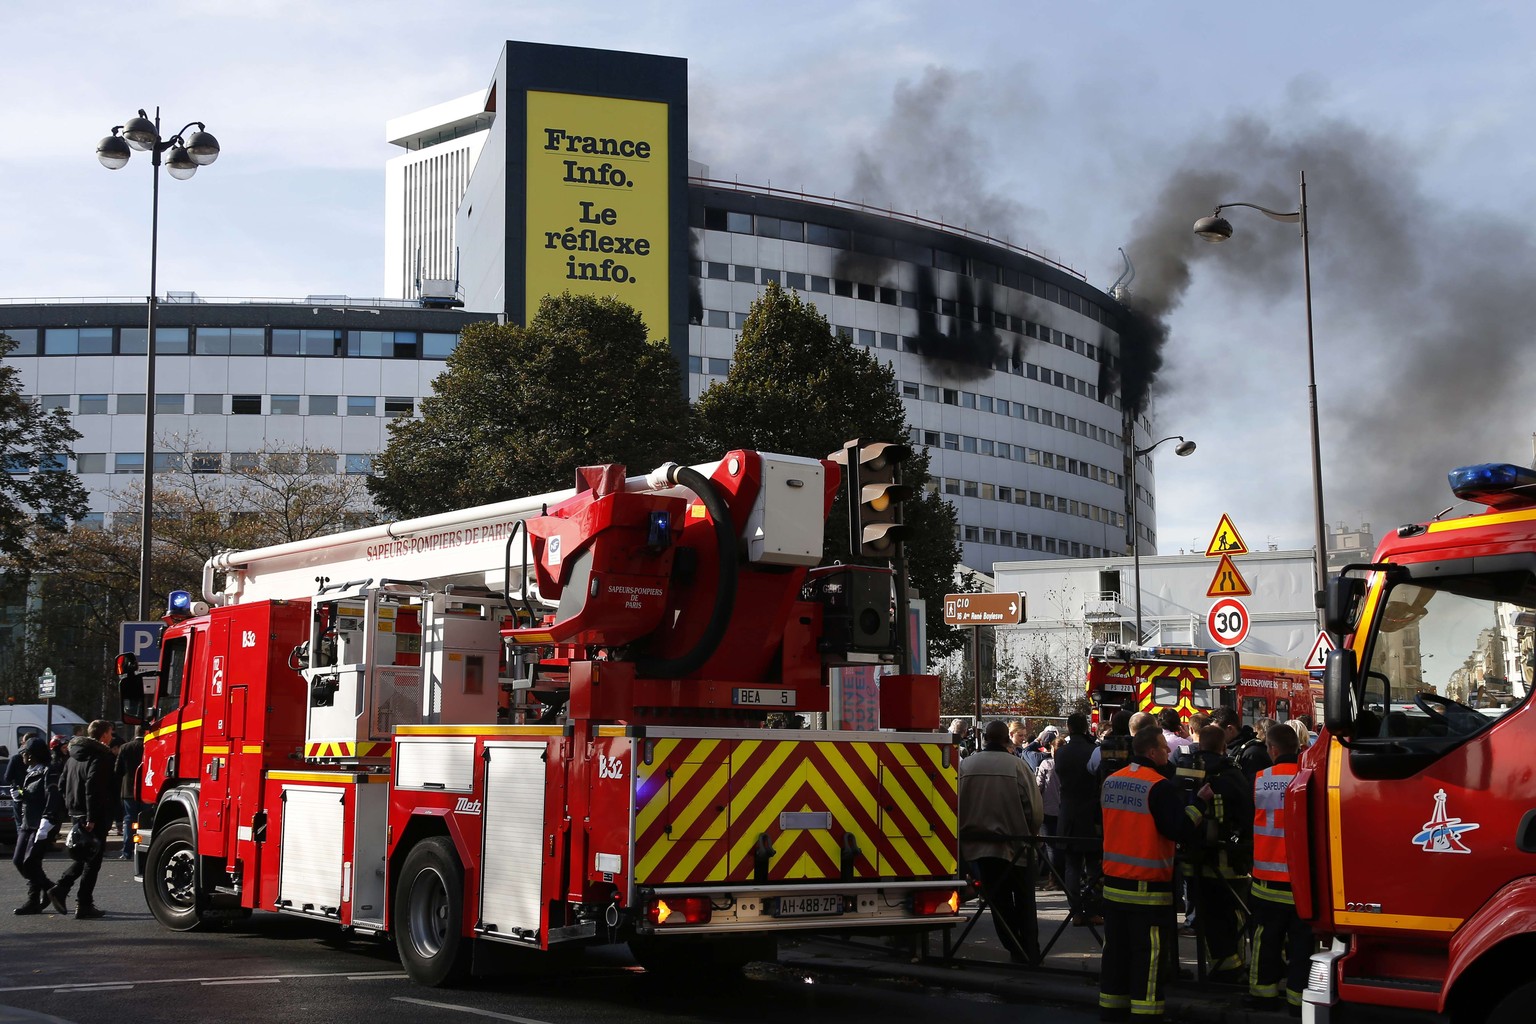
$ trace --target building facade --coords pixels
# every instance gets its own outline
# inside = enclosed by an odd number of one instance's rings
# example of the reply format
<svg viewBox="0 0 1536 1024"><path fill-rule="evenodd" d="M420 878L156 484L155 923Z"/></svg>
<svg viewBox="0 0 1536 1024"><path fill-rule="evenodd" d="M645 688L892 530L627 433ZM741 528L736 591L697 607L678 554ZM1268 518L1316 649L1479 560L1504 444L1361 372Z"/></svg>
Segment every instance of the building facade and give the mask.
<svg viewBox="0 0 1536 1024"><path fill-rule="evenodd" d="M979 568L1022 559L1101 559L1129 552L1129 451L1152 440L1145 419L1133 425L1122 403L1125 361L1118 303L1069 268L992 238L921 219L825 198L718 180L687 158L686 62L676 58L508 42L486 90L390 121L386 135L406 152L386 167L386 300L365 303L320 297L286 303L205 302L188 295L161 305L156 436L186 437L209 471L233 469L268 444L335 450L338 472L368 472L390 416L415 414L462 325L477 319L530 316L540 295L563 288L631 299L684 367L690 399L728 373L736 338L754 300L771 281L802 293L840 330L893 368L912 428L911 441L930 450L934 485L958 510L964 562ZM0 305L0 328L21 342L13 356L29 395L71 410L83 434L77 463L97 516L112 512L111 495L143 465L143 303L64 304L19 301ZM1140 549L1156 552L1154 472L1145 458L1135 472ZM170 444L150 457L173 458Z"/></svg>

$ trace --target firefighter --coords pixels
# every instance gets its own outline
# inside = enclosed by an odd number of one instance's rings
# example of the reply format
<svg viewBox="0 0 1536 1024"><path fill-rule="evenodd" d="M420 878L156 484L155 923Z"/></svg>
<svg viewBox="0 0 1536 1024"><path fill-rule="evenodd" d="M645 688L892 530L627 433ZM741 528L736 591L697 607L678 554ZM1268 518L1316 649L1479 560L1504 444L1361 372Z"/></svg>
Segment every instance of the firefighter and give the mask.
<svg viewBox="0 0 1536 1024"><path fill-rule="evenodd" d="M1283 810L1285 792L1296 773L1299 739L1294 731L1278 726L1267 731L1267 752L1274 764L1260 772L1255 781L1254 851L1252 893L1254 927L1252 956L1249 972L1249 993L1243 1004L1250 1009L1279 1009L1282 983L1286 1004L1292 1016L1300 1016L1302 992L1306 987L1310 956L1315 947L1310 926L1297 915L1289 876Z"/></svg>
<svg viewBox="0 0 1536 1024"><path fill-rule="evenodd" d="M1198 755L1206 779L1198 792L1205 818L1204 842L1192 852L1187 867L1198 874L1193 883L1199 929L1213 980L1241 982L1244 963L1242 936L1245 919L1243 895L1248 890L1252 853L1253 798L1248 781L1236 764L1225 756L1225 738L1222 728L1208 725L1200 731Z"/></svg>
<svg viewBox="0 0 1536 1024"><path fill-rule="evenodd" d="M1136 733L1132 741L1132 762L1106 779L1102 789L1105 940L1102 959L1099 1000L1101 1021L1160 1019L1163 1013L1164 949L1177 942L1174 926L1173 886L1176 843L1191 844L1199 840L1200 811L1186 802L1179 786L1164 775L1171 751L1161 730L1153 728Z"/></svg>

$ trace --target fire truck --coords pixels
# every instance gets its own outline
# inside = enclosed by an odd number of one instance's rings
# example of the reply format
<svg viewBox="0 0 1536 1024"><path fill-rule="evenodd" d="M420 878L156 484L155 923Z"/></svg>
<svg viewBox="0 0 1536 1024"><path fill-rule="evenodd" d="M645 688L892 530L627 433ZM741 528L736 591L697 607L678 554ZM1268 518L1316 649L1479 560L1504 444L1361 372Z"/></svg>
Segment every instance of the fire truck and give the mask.
<svg viewBox="0 0 1536 1024"><path fill-rule="evenodd" d="M1087 692L1095 728L1107 707L1110 714L1123 707L1155 714L1164 708L1174 708L1186 722L1197 711L1210 711L1224 703L1240 712L1243 722L1250 725L1267 716L1281 722L1303 715L1314 716L1316 709L1314 683L1308 672L1285 661L1247 653L1174 646L1138 647L1115 644L1096 644L1088 650Z"/></svg>
<svg viewBox="0 0 1536 1024"><path fill-rule="evenodd" d="M1370 564L1346 566L1324 590L1327 628L1345 641L1326 663L1326 730L1304 756L1286 799L1288 857L1298 910L1330 944L1312 959L1303 1010L1311 1021L1347 1020L1351 1004L1419 1011L1424 1019L1510 1023L1532 1019L1536 988L1531 967L1536 950L1536 719L1530 703L1536 611L1536 472L1512 465L1486 464L1455 469L1448 475L1455 498L1485 506L1472 515L1405 525L1383 539Z"/></svg>
<svg viewBox="0 0 1536 1024"><path fill-rule="evenodd" d="M773 956L777 937L792 931L911 930L948 926L958 919L956 807L957 750L939 724L937 676L890 674L881 680L879 732L765 727L829 709L829 667L893 662L898 646L891 566L821 565L825 522L842 474L836 462L734 450L716 463L627 477L623 466L584 467L570 490L218 557L205 565L202 602L181 591L168 615L159 666L146 672L124 663L124 697L148 690L141 798L153 808L139 821L135 868L154 916L167 928L186 931L264 911L328 921L350 932L392 937L409 977L426 985L446 985L490 964L499 946L544 951L626 941L647 967L729 968ZM867 484L865 490L883 510L900 492ZM879 445L853 449L857 459L881 460Z"/></svg>

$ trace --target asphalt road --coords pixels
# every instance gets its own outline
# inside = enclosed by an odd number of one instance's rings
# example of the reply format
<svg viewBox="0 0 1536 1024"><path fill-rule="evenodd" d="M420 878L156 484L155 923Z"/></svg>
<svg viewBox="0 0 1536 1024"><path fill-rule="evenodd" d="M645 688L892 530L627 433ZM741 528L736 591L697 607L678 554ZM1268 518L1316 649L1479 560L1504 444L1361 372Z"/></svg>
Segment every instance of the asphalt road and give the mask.
<svg viewBox="0 0 1536 1024"><path fill-rule="evenodd" d="M776 965L754 965L743 979L723 983L704 977L677 980L644 973L621 947L596 949L565 962L529 953L507 962L505 972L458 990L423 989L405 978L390 942L350 938L326 923L268 914L217 931L183 934L165 930L151 917L128 864L108 856L98 885L95 902L109 913L101 920L82 921L52 913L20 918L9 913L25 896L22 881L12 867L0 870L0 1023L61 1020L81 1024L182 1024L189 1021L438 1024L484 1020L548 1024L593 1022L704 1021L734 1022L943 1020L962 1013L968 1024L1016 1024L1022 1007L994 998L902 983L853 982ZM1077 1024L1097 1017L1084 1009L1030 1006L1029 1018L1041 1024ZM66 863L57 855L46 865L52 878Z"/></svg>

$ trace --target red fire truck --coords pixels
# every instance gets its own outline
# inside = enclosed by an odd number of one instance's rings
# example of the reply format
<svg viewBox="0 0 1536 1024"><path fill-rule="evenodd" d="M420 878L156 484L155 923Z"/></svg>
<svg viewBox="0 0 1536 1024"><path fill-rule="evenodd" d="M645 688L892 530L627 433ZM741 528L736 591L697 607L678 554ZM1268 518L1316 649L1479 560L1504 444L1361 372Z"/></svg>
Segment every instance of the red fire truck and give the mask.
<svg viewBox="0 0 1536 1024"><path fill-rule="evenodd" d="M776 937L790 930L912 930L957 921L956 749L939 724L937 676L891 675L881 680L881 732L765 728L772 718L828 710L828 666L895 660L891 568L818 564L839 470L833 462L735 450L717 463L627 478L621 465L583 468L576 489L215 558L205 568L203 604L183 593L167 622L160 664L150 680L141 797L154 808L139 824L136 866L151 910L163 925L180 931L261 910L326 920L354 932L392 936L409 976L429 986L453 982L492 944L542 950L627 941L645 965L727 967L772 956ZM125 696L145 687L126 665Z"/></svg>
<svg viewBox="0 0 1536 1024"><path fill-rule="evenodd" d="M1096 727L1103 708L1155 712L1173 707L1186 722L1196 711L1210 711L1224 703L1237 709L1247 725L1266 717L1281 721L1315 713L1314 685L1309 673L1279 659L1244 653L1175 646L1137 647L1114 644L1099 644L1089 648L1087 693Z"/></svg>
<svg viewBox="0 0 1536 1024"><path fill-rule="evenodd" d="M1285 804L1290 866L1299 911L1331 945L1313 958L1303 1009L1312 1021L1347 1020L1350 1003L1399 1008L1454 1021L1525 1022L1536 1013L1536 984L1531 967L1536 950L1536 719L1529 701L1536 608L1536 472L1515 466L1485 464L1452 471L1450 486L1457 499L1487 506L1472 515L1403 526L1383 539L1371 564L1347 566L1325 590L1329 631L1346 638L1325 669L1326 730L1304 757Z"/></svg>

